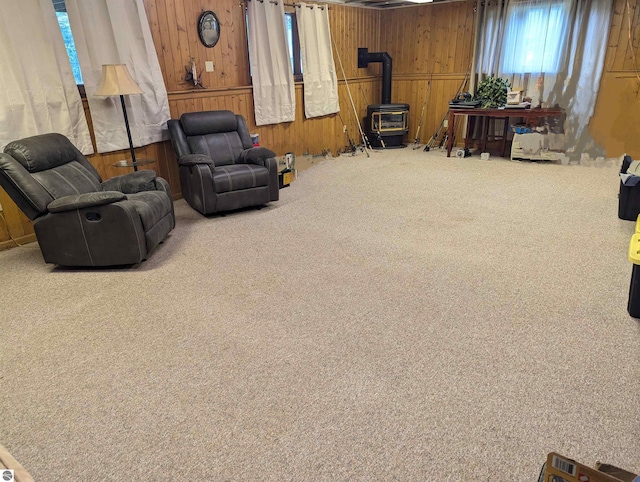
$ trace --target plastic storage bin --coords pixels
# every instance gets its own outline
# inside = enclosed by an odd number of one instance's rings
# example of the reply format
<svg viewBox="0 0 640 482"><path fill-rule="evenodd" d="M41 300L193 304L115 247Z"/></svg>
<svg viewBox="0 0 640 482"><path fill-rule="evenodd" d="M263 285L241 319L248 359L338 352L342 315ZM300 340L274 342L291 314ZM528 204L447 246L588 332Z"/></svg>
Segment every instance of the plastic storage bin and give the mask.
<svg viewBox="0 0 640 482"><path fill-rule="evenodd" d="M636 224L636 232L632 237L629 246L628 258L633 264L628 301L627 310L630 315L635 318L640 318L640 236L638 224Z"/></svg>
<svg viewBox="0 0 640 482"><path fill-rule="evenodd" d="M633 186L626 186L620 181L619 203L618 212L618 218L625 220L636 221L640 212L640 184ZM626 173L632 161L631 156L624 156L620 173Z"/></svg>

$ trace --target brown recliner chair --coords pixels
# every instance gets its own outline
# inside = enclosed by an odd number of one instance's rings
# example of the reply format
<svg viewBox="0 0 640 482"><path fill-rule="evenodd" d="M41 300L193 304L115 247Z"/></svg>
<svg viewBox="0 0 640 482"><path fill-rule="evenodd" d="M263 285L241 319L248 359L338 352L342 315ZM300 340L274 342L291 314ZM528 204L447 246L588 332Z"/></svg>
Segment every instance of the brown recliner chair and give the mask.
<svg viewBox="0 0 640 482"><path fill-rule="evenodd" d="M59 134L44 134L9 143L0 155L0 184L21 210L32 220L36 236L45 262L66 266L110 266L135 264L144 260L175 226L175 218L170 188L165 180L156 176L154 171L145 170L115 177L103 182L95 168L67 138Z"/></svg>
<svg viewBox="0 0 640 482"><path fill-rule="evenodd" d="M190 206L205 215L223 211L228 211L251 206L259 206L279 199L279 191L277 165L274 152L262 147L254 147L244 118L226 110L182 114L181 118L168 121L168 127L173 147L177 157L182 194Z"/></svg>

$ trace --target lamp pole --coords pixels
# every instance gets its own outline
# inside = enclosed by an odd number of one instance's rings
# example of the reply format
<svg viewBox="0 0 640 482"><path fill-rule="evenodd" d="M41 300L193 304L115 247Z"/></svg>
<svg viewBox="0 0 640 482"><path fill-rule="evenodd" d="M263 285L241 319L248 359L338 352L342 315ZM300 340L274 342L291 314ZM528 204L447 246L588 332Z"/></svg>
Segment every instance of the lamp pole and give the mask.
<svg viewBox="0 0 640 482"><path fill-rule="evenodd" d="M138 169L135 153L132 141L128 119L125 102L123 95L120 95L120 98L124 117L126 128L130 149L134 171L137 171Z"/></svg>

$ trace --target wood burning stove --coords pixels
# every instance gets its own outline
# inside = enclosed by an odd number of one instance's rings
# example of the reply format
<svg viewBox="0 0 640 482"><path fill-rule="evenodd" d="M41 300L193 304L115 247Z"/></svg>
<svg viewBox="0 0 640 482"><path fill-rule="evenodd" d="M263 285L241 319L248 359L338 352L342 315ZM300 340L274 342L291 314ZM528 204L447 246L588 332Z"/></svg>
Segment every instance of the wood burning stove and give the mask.
<svg viewBox="0 0 640 482"><path fill-rule="evenodd" d="M409 111L409 104L372 104L367 107L367 117L365 121L365 131L372 146L378 148L407 147L402 143L404 136L408 133Z"/></svg>
<svg viewBox="0 0 640 482"><path fill-rule="evenodd" d="M367 48L358 48L358 68L366 68L369 62L382 62L382 95L381 104L374 104L367 106L367 116L364 122L365 132L371 145L376 148L407 147L403 143L403 137L408 133L409 109L409 104L391 104L391 87L392 59L387 52L381 52L369 53Z"/></svg>

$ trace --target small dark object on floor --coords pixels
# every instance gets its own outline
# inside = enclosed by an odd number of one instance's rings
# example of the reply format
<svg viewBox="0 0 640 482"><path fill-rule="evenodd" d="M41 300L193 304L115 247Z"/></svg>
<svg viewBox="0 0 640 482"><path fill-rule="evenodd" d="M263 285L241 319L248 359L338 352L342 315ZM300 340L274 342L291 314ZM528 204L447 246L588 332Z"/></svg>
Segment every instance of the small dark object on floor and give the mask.
<svg viewBox="0 0 640 482"><path fill-rule="evenodd" d="M287 168L282 171L278 174L279 189L282 189L289 186L291 182L295 179L295 175L293 171L292 170Z"/></svg>
<svg viewBox="0 0 640 482"><path fill-rule="evenodd" d="M640 212L640 185L626 185L620 180L619 187L618 217L623 220L636 221ZM621 166L620 173L626 174L633 161L632 156L625 155Z"/></svg>

